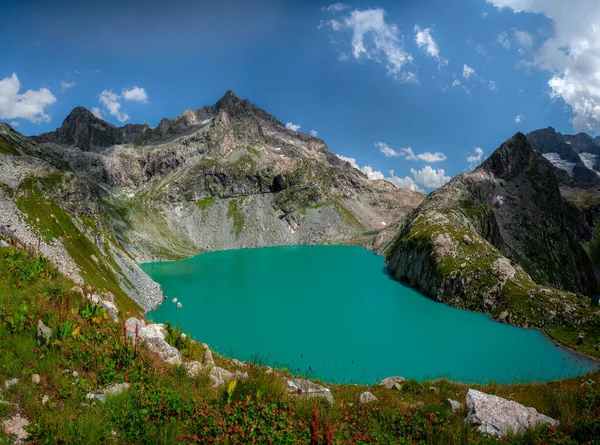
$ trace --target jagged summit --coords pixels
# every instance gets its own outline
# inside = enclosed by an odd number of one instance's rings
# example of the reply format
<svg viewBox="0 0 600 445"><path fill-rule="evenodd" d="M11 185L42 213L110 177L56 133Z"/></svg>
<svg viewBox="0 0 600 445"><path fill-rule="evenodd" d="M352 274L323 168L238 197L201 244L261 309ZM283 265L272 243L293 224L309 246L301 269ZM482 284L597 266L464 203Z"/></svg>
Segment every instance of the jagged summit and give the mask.
<svg viewBox="0 0 600 445"><path fill-rule="evenodd" d="M541 157L534 151L528 142L526 137L523 133L519 132L498 147L480 166L486 171L493 174L497 177L506 179L526 170L534 163L540 161Z"/></svg>

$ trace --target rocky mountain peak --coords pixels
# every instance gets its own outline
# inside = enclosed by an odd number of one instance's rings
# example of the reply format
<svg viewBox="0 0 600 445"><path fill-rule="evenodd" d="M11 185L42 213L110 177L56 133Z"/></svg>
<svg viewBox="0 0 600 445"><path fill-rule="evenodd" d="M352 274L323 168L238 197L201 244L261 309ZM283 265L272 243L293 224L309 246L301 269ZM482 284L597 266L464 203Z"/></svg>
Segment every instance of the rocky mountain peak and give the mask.
<svg viewBox="0 0 600 445"><path fill-rule="evenodd" d="M505 142L497 149L492 154L481 166L486 171L493 174L497 177L505 179L512 177L521 172L530 168L533 163L541 160L539 156L534 151L528 142L526 137L523 133L519 132Z"/></svg>

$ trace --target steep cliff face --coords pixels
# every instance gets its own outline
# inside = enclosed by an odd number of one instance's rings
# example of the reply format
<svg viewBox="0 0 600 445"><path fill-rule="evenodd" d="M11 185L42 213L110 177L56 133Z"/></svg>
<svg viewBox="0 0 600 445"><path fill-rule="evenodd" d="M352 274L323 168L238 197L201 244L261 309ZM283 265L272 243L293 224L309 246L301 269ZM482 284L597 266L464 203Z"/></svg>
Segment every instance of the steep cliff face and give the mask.
<svg viewBox="0 0 600 445"><path fill-rule="evenodd" d="M76 108L56 131L28 139L4 124L0 132L0 159L7 167L0 170L0 180L5 186L5 212L0 220L20 221L18 237L32 244L40 244L71 277L89 281L94 278L114 294L118 286L145 310L155 306L161 299L151 286L136 286L145 280L135 263L159 259L177 259L209 250L288 244L341 242L366 232L377 231L394 221L400 220L423 200L422 194L398 188L384 181L373 181L331 153L322 139L287 129L281 122L260 108L228 91L215 105L187 111L174 119L163 119L155 129L145 125L112 126L81 107ZM47 213L58 219L37 217L35 205L37 201ZM87 254L83 259L74 252L77 242ZM92 274L95 265L103 271L102 280Z"/></svg>
<svg viewBox="0 0 600 445"><path fill-rule="evenodd" d="M597 336L596 318L589 309L597 291L597 283L592 262L582 245L594 224L594 217L577 208L562 196L554 167L544 158L532 150L524 135L518 134L498 148L484 163L471 173L459 175L429 196L407 219L388 249L388 270L395 278L413 285L434 299L457 307L491 313L495 318L518 325L544 328L549 331L567 326L570 333L568 341L574 343L581 327Z"/></svg>

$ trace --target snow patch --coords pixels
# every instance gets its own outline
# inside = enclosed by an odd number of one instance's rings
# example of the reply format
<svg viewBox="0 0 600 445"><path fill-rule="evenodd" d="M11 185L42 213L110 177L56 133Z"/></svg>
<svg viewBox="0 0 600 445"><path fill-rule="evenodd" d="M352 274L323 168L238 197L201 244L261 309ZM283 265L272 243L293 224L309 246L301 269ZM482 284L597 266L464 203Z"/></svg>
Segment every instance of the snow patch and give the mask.
<svg viewBox="0 0 600 445"><path fill-rule="evenodd" d="M565 170L570 175L568 176L573 176L573 171L575 164L562 159L561 159L559 154L555 152L550 153L544 153L543 156L548 160L556 167Z"/></svg>
<svg viewBox="0 0 600 445"><path fill-rule="evenodd" d="M204 125L210 122L211 122L212 119L210 118L208 119L206 119L201 122L201 125Z"/></svg>
<svg viewBox="0 0 600 445"><path fill-rule="evenodd" d="M593 154L589 153L579 153L579 156L582 161L587 168L593 171L600 177L600 173L593 168L595 161L598 156L598 155Z"/></svg>

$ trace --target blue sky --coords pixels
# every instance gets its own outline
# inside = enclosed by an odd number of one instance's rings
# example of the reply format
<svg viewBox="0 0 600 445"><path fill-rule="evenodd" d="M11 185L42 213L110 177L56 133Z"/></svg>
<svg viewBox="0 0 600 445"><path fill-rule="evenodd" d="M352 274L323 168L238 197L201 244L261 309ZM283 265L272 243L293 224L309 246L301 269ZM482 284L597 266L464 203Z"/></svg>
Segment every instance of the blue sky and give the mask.
<svg viewBox="0 0 600 445"><path fill-rule="evenodd" d="M162 117L173 117L188 109L214 103L228 88L304 132L316 131L334 153L351 158L371 176L391 178L396 184L428 191L468 168L478 160L479 148L484 157L517 131L526 132L551 125L565 134L583 130L593 133L600 128L600 37L595 24L600 22L600 7L593 0L574 0L565 6L563 0L478 0L362 1L334 4L325 2L256 0L80 2L12 1L0 0L0 41L5 42L0 53L0 118L28 136L55 129L74 106L82 105L101 114L112 124L145 123L156 126Z"/></svg>

